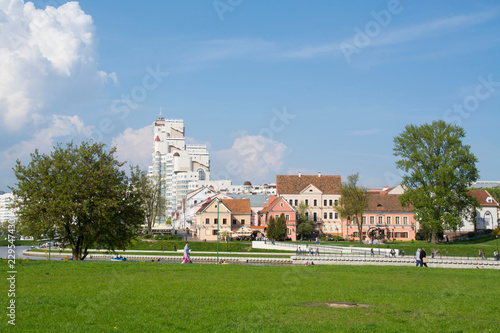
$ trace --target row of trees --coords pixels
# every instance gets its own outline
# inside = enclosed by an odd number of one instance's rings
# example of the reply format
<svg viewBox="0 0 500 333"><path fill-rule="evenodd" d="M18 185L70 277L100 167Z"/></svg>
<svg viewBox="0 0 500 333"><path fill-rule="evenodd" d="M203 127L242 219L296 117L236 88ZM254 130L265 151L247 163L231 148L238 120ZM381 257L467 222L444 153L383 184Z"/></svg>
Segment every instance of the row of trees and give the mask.
<svg viewBox="0 0 500 333"><path fill-rule="evenodd" d="M146 173L135 167L131 167L129 175L121 168L126 164L115 159L116 148L106 151L104 143L83 142L78 146L70 143L65 146L59 145L48 155L39 153L38 150L31 154L31 161L25 166L18 160L14 168L14 172L17 179L16 187L11 189L15 197L13 208L17 209L19 234L57 239L71 247L74 260L83 260L88 254L88 249L98 247L113 251L125 248L136 235L141 225L147 223L149 233L158 215L164 211L165 203L159 195L159 182L151 182Z"/></svg>

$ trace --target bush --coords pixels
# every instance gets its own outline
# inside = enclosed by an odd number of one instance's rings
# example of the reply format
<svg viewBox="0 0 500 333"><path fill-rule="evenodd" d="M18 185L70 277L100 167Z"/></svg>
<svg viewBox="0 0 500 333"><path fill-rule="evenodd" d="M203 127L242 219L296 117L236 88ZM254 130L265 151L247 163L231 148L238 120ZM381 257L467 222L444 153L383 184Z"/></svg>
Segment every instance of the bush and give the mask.
<svg viewBox="0 0 500 333"><path fill-rule="evenodd" d="M156 240L169 240L178 241L182 241L182 237L180 236L166 235L162 236L160 235L155 237Z"/></svg>
<svg viewBox="0 0 500 333"><path fill-rule="evenodd" d="M152 237L152 235L150 234L146 234L146 236L145 234L143 238L146 239L151 239Z"/></svg>

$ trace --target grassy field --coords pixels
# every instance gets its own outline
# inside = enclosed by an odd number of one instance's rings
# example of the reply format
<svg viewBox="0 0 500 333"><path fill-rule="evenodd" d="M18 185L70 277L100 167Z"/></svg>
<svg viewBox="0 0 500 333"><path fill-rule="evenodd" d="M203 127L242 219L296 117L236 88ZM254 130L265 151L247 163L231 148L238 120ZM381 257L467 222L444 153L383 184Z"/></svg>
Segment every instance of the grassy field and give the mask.
<svg viewBox="0 0 500 333"><path fill-rule="evenodd" d="M16 331L23 332L491 332L498 331L500 326L500 299L499 272L492 270L461 270L406 267L304 266L292 267L225 265L190 265L147 263L18 261L16 267ZM326 305L333 302L353 302L364 307L336 308ZM8 290L8 281L2 278L2 290ZM6 331L7 321L5 317L2 331ZM4 309L9 301L3 296Z"/></svg>

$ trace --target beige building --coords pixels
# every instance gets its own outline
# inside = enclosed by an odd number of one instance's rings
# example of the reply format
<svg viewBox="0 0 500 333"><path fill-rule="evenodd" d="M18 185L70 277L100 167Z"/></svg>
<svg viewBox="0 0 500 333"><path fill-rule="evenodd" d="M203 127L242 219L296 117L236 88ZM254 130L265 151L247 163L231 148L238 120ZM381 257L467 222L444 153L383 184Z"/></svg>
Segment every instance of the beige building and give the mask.
<svg viewBox="0 0 500 333"><path fill-rule="evenodd" d="M277 179L276 183L278 195L283 196L294 208L298 207L299 203L303 202L309 206L307 214L310 220L316 222L317 226L323 233L342 236L342 224L339 214L335 210L335 204L340 199L341 177L337 175L323 175L319 172L318 175L303 175L300 173L297 175L277 175Z"/></svg>
<svg viewBox="0 0 500 333"><path fill-rule="evenodd" d="M214 198L205 202L196 214L196 232L199 237L200 241L213 241L217 240L217 228L219 222L219 235L225 234L231 237L244 236L250 236L251 207L249 199L222 199Z"/></svg>

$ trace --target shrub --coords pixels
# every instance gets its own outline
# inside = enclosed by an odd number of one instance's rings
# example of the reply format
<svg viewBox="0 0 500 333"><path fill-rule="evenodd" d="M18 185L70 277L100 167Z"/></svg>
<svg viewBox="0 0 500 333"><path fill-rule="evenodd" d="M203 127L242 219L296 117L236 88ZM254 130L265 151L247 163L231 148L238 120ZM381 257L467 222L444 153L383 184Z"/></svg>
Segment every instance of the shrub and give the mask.
<svg viewBox="0 0 500 333"><path fill-rule="evenodd" d="M145 236L144 234L144 239L151 239L152 237L152 235L150 234L146 234Z"/></svg>

